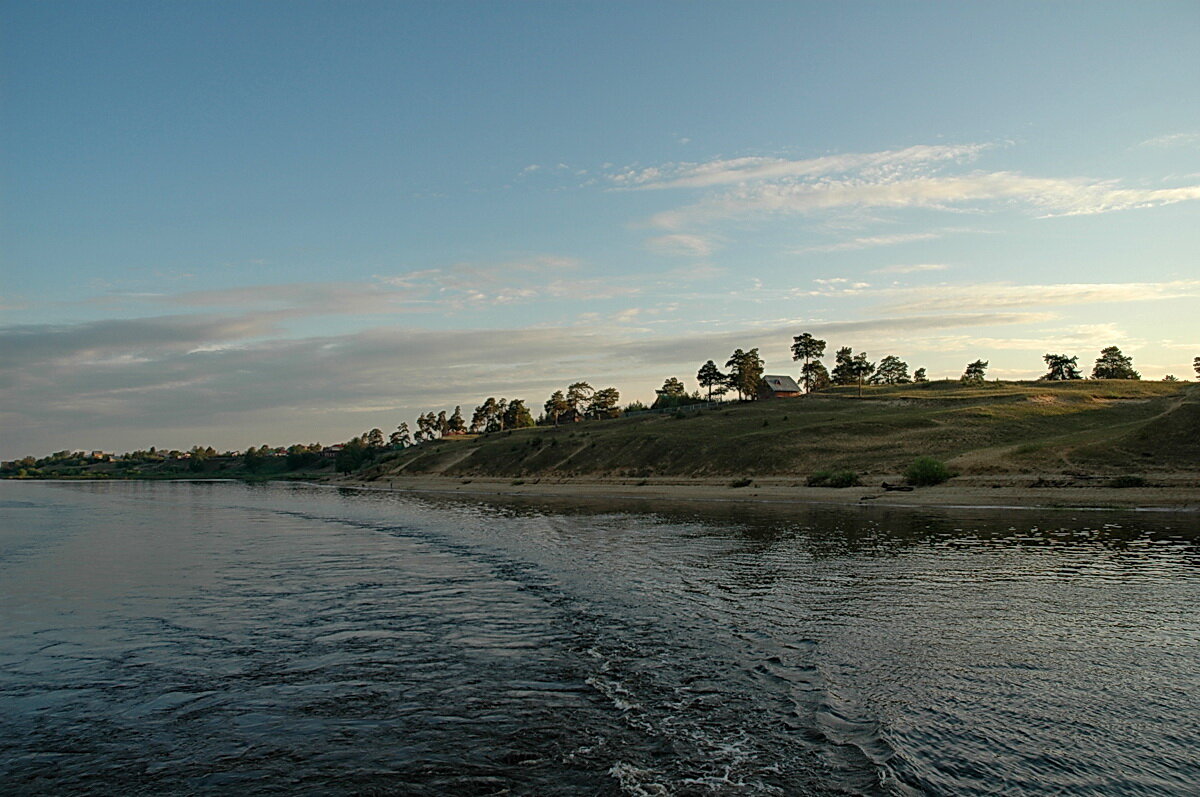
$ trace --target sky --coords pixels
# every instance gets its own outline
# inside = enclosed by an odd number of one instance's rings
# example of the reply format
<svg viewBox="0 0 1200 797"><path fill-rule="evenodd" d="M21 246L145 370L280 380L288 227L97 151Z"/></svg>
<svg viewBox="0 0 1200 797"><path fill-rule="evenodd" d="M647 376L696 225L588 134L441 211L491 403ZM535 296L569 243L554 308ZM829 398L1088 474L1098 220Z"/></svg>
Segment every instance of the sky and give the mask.
<svg viewBox="0 0 1200 797"><path fill-rule="evenodd" d="M579 380L648 402L667 376L689 385L706 359L722 365L735 348L759 347L768 373L797 374L790 340L807 332L873 360L892 353L935 378L957 378L970 360L988 360L988 378L1036 379L1046 352L1074 354L1087 372L1103 346L1118 345L1147 379L1194 379L1200 326L1200 3L708 2L115 2L0 2L0 458L73 450L338 443L375 426L387 432L419 414L504 396L539 408L552 391Z"/></svg>

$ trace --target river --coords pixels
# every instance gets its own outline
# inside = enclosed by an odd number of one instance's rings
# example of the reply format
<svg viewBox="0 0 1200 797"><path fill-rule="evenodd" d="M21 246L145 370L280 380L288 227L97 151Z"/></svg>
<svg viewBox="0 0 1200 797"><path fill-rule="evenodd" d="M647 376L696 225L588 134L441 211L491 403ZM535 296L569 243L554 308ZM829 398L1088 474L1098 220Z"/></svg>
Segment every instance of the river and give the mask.
<svg viewBox="0 0 1200 797"><path fill-rule="evenodd" d="M1189 514L1012 510L979 512L786 505L582 505L565 501L492 501L280 484L0 483L0 786L5 794L308 794L521 795L892 794L1179 794L1200 792L1200 520Z"/></svg>

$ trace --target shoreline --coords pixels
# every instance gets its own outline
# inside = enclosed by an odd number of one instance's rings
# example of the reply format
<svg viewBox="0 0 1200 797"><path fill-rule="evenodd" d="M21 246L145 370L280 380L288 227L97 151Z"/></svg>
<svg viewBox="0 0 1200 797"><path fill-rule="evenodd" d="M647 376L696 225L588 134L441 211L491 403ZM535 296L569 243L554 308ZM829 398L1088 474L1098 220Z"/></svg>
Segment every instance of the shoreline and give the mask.
<svg viewBox="0 0 1200 797"><path fill-rule="evenodd" d="M731 478L688 479L674 478L512 478L418 475L396 476L371 481L349 478L334 478L317 482L329 486L412 493L480 497L621 500L644 502L682 502L861 506L1005 510L1044 509L1090 511L1120 510L1200 513L1200 476L1174 476L1162 486L1119 488L1083 482L1045 486L1032 486L1054 480L1048 476L958 477L944 484L905 491L887 491L878 486L883 482L900 483L900 476L880 477L867 486L843 488L809 487L797 477L760 477L741 487L734 487Z"/></svg>

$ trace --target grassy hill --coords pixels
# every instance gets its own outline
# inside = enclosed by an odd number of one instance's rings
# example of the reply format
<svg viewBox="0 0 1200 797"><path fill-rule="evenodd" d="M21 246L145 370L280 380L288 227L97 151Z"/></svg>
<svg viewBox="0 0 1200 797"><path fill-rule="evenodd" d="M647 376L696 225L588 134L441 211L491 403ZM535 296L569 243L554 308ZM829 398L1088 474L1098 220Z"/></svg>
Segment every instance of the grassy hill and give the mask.
<svg viewBox="0 0 1200 797"><path fill-rule="evenodd" d="M865 387L860 398L856 388L835 388L812 396L726 405L719 408L670 414L646 414L612 420L508 431L475 437L452 438L390 454L359 475L368 479L407 474L441 474L449 476L546 477L558 476L681 477L804 475L820 470L852 470L865 474L896 474L921 454L939 458L963 474L1082 472L1113 475L1200 470L1200 386L1187 383L1088 380L1065 383L995 382L971 387L947 380L914 385Z"/></svg>

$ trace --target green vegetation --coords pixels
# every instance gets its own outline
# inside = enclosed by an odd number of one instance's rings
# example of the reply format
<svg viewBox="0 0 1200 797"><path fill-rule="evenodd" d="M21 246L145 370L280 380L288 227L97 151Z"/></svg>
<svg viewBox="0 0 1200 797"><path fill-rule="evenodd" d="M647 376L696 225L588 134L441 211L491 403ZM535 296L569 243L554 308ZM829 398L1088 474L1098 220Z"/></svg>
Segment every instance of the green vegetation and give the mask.
<svg viewBox="0 0 1200 797"><path fill-rule="evenodd" d="M943 462L931 457L923 456L915 459L904 472L905 479L910 484L916 486L930 486L942 483L950 479L952 475L948 467Z"/></svg>
<svg viewBox="0 0 1200 797"><path fill-rule="evenodd" d="M1113 476L1128 472L1196 466L1200 459L1200 391L1190 384L1128 380L1081 380L967 383L943 380L919 383L863 386L845 384L795 399L733 403L716 412L645 413L620 418L494 432L476 437L450 437L382 454L360 472L369 479L398 474L519 477L592 475L642 478L652 476L751 478L762 475L805 475L823 471L862 474L903 474L917 456L928 456L963 474L1014 473L1078 470Z"/></svg>
<svg viewBox="0 0 1200 797"><path fill-rule="evenodd" d="M859 486L861 482L858 474L851 470L834 471L822 470L811 474L806 481L806 485L814 487L823 486L837 488L843 488Z"/></svg>

